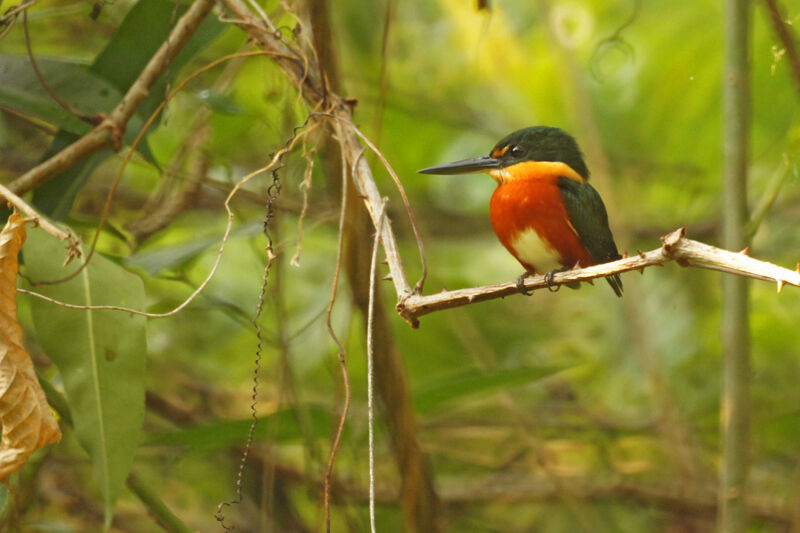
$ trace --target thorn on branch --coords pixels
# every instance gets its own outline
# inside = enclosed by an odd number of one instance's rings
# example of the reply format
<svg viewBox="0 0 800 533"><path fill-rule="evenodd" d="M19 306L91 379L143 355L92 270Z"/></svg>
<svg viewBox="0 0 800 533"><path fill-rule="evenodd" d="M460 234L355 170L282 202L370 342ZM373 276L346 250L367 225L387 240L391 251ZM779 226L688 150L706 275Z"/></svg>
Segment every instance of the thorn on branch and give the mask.
<svg viewBox="0 0 800 533"><path fill-rule="evenodd" d="M671 254L672 247L680 241L684 237L686 233L686 227L682 227L668 234L661 237L662 242L664 251L667 254Z"/></svg>
<svg viewBox="0 0 800 533"><path fill-rule="evenodd" d="M391 273L390 273L381 278L382 280L387 281L393 281L393 277L392 277Z"/></svg>
<svg viewBox="0 0 800 533"><path fill-rule="evenodd" d="M749 245L742 250L738 253L748 256L746 255L749 255Z"/></svg>
<svg viewBox="0 0 800 533"><path fill-rule="evenodd" d="M777 293L780 294L782 290L784 285L785 285L785 281L781 280L778 280L777 283Z"/></svg>

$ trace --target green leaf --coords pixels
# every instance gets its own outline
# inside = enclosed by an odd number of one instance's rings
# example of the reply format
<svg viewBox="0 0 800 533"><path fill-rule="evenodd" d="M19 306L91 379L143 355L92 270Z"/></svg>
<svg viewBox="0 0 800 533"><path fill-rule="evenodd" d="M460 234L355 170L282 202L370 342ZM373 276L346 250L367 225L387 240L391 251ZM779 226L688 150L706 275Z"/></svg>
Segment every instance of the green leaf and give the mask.
<svg viewBox="0 0 800 533"><path fill-rule="evenodd" d="M167 0L140 0L130 10L112 38L90 67L89 73L97 78L104 80L120 95L126 92L167 37L174 24L186 8L182 7L176 10L174 2ZM149 95L139 107L126 128L124 139L129 143L138 135L144 123L164 98L168 84L176 77L181 68L200 50L220 34L225 25L209 16L192 36L161 77L150 90ZM34 191L34 204L45 214L63 221L71 208L76 195L96 166L112 152L104 151L102 156L98 154L93 163L88 163L77 169L71 168ZM75 141L77 137L63 137L60 131L47 152L46 158L57 152L59 143ZM146 143L146 139L137 148L149 162L156 163ZM122 96L118 96L113 105L117 104Z"/></svg>
<svg viewBox="0 0 800 533"><path fill-rule="evenodd" d="M96 58L90 70L116 86L120 91L125 92L140 74L158 48L163 44L176 21L186 10L186 6L176 7L175 2L168 0L140 0L130 10L108 44ZM226 26L213 16L207 18L172 62L167 70L151 89L148 98L137 108L137 114L146 121L164 98L168 84L175 78L182 67L200 50L216 38ZM122 56L126 61L119 61Z"/></svg>
<svg viewBox="0 0 800 533"><path fill-rule="evenodd" d="M62 375L77 438L90 455L97 481L105 501L106 525L110 524L114 505L131 467L134 453L139 443L144 412L146 339L144 317L117 311L91 311L68 309L34 298L30 302L37 339ZM96 254L88 267L70 281L58 284L37 286L38 291L57 300L80 305L117 305L140 309L146 304L142 280L108 260ZM64 243L48 235L40 229L31 230L23 249L26 275L34 281L55 280L76 271L77 264L62 267L65 255Z"/></svg>
<svg viewBox="0 0 800 533"><path fill-rule="evenodd" d="M244 114L244 110L233 99L221 92L208 89L205 89L195 93L196 97L213 111L218 114L234 116Z"/></svg>
<svg viewBox="0 0 800 533"><path fill-rule="evenodd" d="M89 177L102 162L113 154L112 149L103 149L80 161L60 174L58 178L46 183L34 191L34 204L42 212L57 220L63 220L68 216L75 198L82 187ZM70 144L78 140L79 136L61 129L55 136L47 150L43 159L51 157Z"/></svg>
<svg viewBox="0 0 800 533"><path fill-rule="evenodd" d="M483 373L476 369L471 369L452 374L427 385L421 390L414 393L415 411L422 413L428 413L455 401L461 401L479 396L486 396L502 389L529 384L543 379L564 370L569 367L562 365L544 365L542 366L524 366L498 370L491 373Z"/></svg>
<svg viewBox="0 0 800 533"><path fill-rule="evenodd" d="M0 103L28 114L36 116L71 133L83 135L92 129L92 125L67 111L46 91L36 74L28 57L0 54ZM81 66L71 63L49 59L39 58L37 64L45 81L60 97L77 111L88 116L109 112L121 101L122 95L112 84ZM140 119L130 125L137 130L143 125ZM132 141L134 137L128 133L125 140Z"/></svg>
<svg viewBox="0 0 800 533"><path fill-rule="evenodd" d="M189 427L178 430L149 435L145 443L153 445L191 446L192 450L203 449L215 449L240 445L245 443L252 420L248 419L223 421ZM268 438L278 441L298 440L305 435L296 421L294 410L287 408L259 418L254 435L256 439L262 440ZM323 438L329 436L331 424L331 417L328 411L316 406L298 406L297 409L305 409L305 423L309 424L310 436Z"/></svg>
<svg viewBox="0 0 800 533"><path fill-rule="evenodd" d="M141 268L151 276L155 276L165 270L172 269L177 269L185 266L211 248L219 248L221 237L207 237L171 246L167 246L131 255L125 260L126 266ZM230 237L250 237L262 233L263 221L252 221L232 231Z"/></svg>

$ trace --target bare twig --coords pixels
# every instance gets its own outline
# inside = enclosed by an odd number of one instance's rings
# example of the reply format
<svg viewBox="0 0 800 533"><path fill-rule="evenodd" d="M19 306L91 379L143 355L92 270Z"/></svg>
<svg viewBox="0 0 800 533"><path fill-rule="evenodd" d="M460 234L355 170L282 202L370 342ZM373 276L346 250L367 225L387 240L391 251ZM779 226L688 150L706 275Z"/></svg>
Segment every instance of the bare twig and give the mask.
<svg viewBox="0 0 800 533"><path fill-rule="evenodd" d="M69 230L65 231L55 226L22 199L0 183L0 195L9 203L25 215L32 222L54 237L67 242L68 253L66 263L75 257L80 257L81 253L79 245L79 239Z"/></svg>
<svg viewBox="0 0 800 533"><path fill-rule="evenodd" d="M374 408L373 399L374 393L373 378L374 372L373 368L374 354L374 319L377 263L377 257L383 224L386 204L385 199L378 217L380 221L375 234L370 266L369 297L367 319L366 344L367 354L367 389L369 468L369 512L371 533L376 533L375 508L375 472L374 449Z"/></svg>
<svg viewBox="0 0 800 533"><path fill-rule="evenodd" d="M214 6L214 0L196 0L180 19L165 42L154 55L135 82L130 87L118 105L105 120L80 139L35 167L16 179L9 185L9 189L18 194L22 194L39 186L93 153L107 146L118 146L128 121L148 94L150 89L170 63L180 51Z"/></svg>
<svg viewBox="0 0 800 533"><path fill-rule="evenodd" d="M280 33L267 18L266 22L262 17L256 17L242 0L220 0L231 11L236 18L228 21L235 24L250 35L253 40L264 50L274 53L275 61L299 88L307 100L317 103L324 101L324 90L319 80L309 75L308 62L305 56L287 46Z"/></svg>
<svg viewBox="0 0 800 533"><path fill-rule="evenodd" d="M373 178L372 172L366 160L360 157L354 160L352 155L348 158L354 165L353 180L359 193L362 197L375 227L378 226L378 213L381 202L381 197ZM405 298L413 292L408 282L402 262L395 236L391 230L387 220L386 229L382 235L382 243L392 278L399 298ZM346 154L357 154L363 151L355 134L348 130L347 124L336 120L334 128Z"/></svg>
<svg viewBox="0 0 800 533"><path fill-rule="evenodd" d="M553 275L553 284L563 284L576 281L585 281L596 278L662 264L675 260L679 262L694 261L701 263L706 268L711 267L742 276L776 282L779 292L785 284L800 286L800 272L792 271L767 262L754 259L743 253L732 252L689 239L684 236L685 230L681 228L663 237L663 246L650 251L616 261L581 269L575 269ZM444 292L432 295L412 295L398 302L398 312L412 324L418 317L432 312L511 295L519 292L515 282L499 284ZM527 278L524 285L526 289L540 289L549 286L542 276ZM686 266L701 266L689 262Z"/></svg>
<svg viewBox="0 0 800 533"><path fill-rule="evenodd" d="M0 25L6 24L13 18L19 15L21 12L26 10L36 4L38 0L26 0L21 3L8 9L0 18Z"/></svg>
<svg viewBox="0 0 800 533"><path fill-rule="evenodd" d="M275 61L301 90L312 107L322 102L328 102L332 112L319 114L335 118L334 127L338 139L343 145L349 163L356 166L353 178L359 193L363 198L372 219L374 227L378 225L377 213L381 198L368 163L360 157L361 149L359 138L360 133L355 128L351 119L352 114L348 102L331 93L327 92L322 83L317 77L310 75L306 67L307 63L299 53L291 49L258 17L254 16L252 12L242 0L221 0L236 18L233 22L239 26L258 42L262 49L275 54ZM409 285L398 249L395 237L387 218L382 240L389 267L399 299L407 298L413 291ZM385 162L387 169L397 184L399 179L383 157L376 150L376 154ZM420 288L424 278L416 284ZM424 272L424 255L421 251ZM421 239L417 240L421 250ZM405 195L401 187L401 196Z"/></svg>
<svg viewBox="0 0 800 533"><path fill-rule="evenodd" d="M37 0L26 0L21 3L8 9L0 18L0 40L4 38L8 34L15 23L19 14L36 4Z"/></svg>
<svg viewBox="0 0 800 533"><path fill-rule="evenodd" d="M319 115L328 116L346 124L358 138L362 140L377 156L395 183L401 196L403 203L412 226L420 257L422 273L413 290L415 294L421 292L427 273L427 266L423 243L414 214L402 183L394 170L382 153L355 125L348 117L323 113L315 113ZM375 193L377 193L372 172L368 164L364 161L359 163L358 172L354 172L354 179L359 191L366 189L366 196L364 200L371 215L376 229L380 222L374 211L375 206L380 204L380 197L378 197L379 203L375 205L370 203L374 200L371 189L375 186ZM387 256L393 277L396 269L402 270L402 264L393 266L388 249ZM351 139L355 143L351 148L358 146L357 139ZM386 247L386 241L383 246Z"/></svg>
<svg viewBox="0 0 800 533"><path fill-rule="evenodd" d="M341 439L350 405L351 394L344 347L336 334L332 324L332 312L337 293L342 264L344 241L345 214L347 209L347 169L345 153L343 147L341 151L342 163L342 190L338 234L337 255L331 294L326 314L326 322L329 334L336 344L338 349L338 358L342 373L345 397L344 404L334 440L332 444L326 469L323 488L324 510L324 517L327 533L331 532L330 511L330 491L335 459Z"/></svg>
<svg viewBox="0 0 800 533"><path fill-rule="evenodd" d="M304 151L303 155L306 160L306 166L304 174L304 178L299 187L302 194L302 205L298 220L297 239L296 250L290 261L291 266L299 266L302 252L302 246L304 223L305 217L308 207L309 191L312 185L312 180L314 161L314 150Z"/></svg>

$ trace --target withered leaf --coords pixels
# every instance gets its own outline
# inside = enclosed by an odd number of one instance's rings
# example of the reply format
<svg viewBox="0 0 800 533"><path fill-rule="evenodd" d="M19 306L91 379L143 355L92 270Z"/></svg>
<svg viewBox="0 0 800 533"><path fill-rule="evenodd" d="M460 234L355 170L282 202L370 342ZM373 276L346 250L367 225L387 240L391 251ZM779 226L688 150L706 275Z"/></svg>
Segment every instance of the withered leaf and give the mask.
<svg viewBox="0 0 800 533"><path fill-rule="evenodd" d="M16 280L18 268L18 255L26 236L24 219L15 213L10 216L6 225L0 234L0 425L2 429L2 439L0 443L0 481L6 481L8 476L20 469L34 452L47 444L60 440L61 432L37 379L31 357L22 346L23 332L17 319L16 290Z"/></svg>

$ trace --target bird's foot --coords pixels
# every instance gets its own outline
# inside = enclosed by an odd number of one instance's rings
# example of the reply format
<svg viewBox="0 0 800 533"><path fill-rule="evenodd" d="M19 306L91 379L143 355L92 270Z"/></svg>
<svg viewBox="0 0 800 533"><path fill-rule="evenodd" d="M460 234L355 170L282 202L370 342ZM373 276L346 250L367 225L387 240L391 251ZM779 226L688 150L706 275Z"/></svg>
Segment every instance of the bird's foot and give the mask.
<svg viewBox="0 0 800 533"><path fill-rule="evenodd" d="M516 279L516 287L520 293L526 296L531 296L532 292L526 289L524 285L524 280L532 274L526 271Z"/></svg>
<svg viewBox="0 0 800 533"><path fill-rule="evenodd" d="M546 282L548 290L551 292L558 292L562 285L553 285L554 281L553 278L555 273L561 273L571 269L571 267L564 267L559 269L554 269L548 272L544 276L544 281Z"/></svg>

